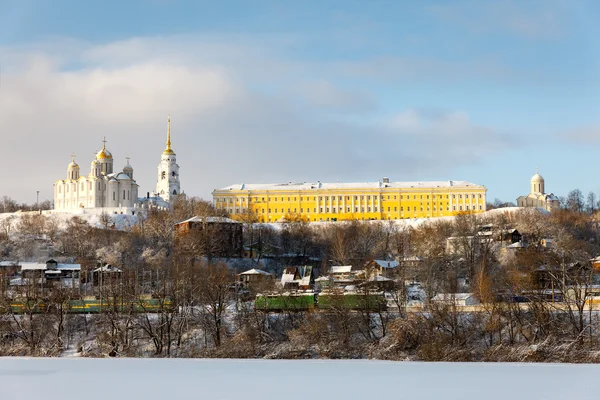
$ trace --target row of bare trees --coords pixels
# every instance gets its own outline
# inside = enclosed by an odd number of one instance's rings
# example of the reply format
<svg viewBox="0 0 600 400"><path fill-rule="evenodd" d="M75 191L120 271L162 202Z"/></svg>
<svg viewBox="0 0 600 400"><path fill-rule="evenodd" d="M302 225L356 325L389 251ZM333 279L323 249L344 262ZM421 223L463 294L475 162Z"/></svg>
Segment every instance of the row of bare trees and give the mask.
<svg viewBox="0 0 600 400"><path fill-rule="evenodd" d="M37 286L10 287L3 279L0 324L0 353L5 354L54 354L69 346L79 347L89 354L176 356L295 357L360 357L440 359L511 358L499 349L551 344L576 349L595 349L598 343L597 314L589 305L596 294L597 277L591 260L598 255L597 223L593 215L563 209L548 215L533 211L482 217L462 214L452 221L432 222L413 227L392 221L348 222L314 225L298 219L277 227L244 220L244 245L252 250L250 265L266 268L278 276L289 261L309 263L324 275L332 265L351 265L359 269L372 259L400 260L393 287L388 289L388 299L395 299L399 312L368 308L350 308L341 303L319 313L288 311L272 314L254 310L252 303L237 290L235 271L217 258L206 258L216 244L207 231L183 240L175 240L174 224L195 215L222 216L207 203L197 199L182 199L172 211L153 211L135 224L120 230L114 229L111 215L102 217L100 226L93 226L76 216L62 226L49 216L32 214L3 226L4 259L22 258L27 243L16 243L11 234L44 235L52 245L50 256L80 263L87 271L108 263L121 271L117 278L107 278L100 288L85 278L86 290L60 289L33 294ZM428 302L435 294L468 292L474 293L484 305L468 313L452 305ZM110 306L97 315L73 315L65 304L88 293ZM418 281L426 292L425 309L417 313L407 305L405 283ZM509 250L505 232L516 228L523 234L523 248ZM17 298L31 298L22 312L11 312L9 305ZM144 295L160 301L160 309L145 309ZM117 304L136 302L140 307L124 309ZM487 236L481 236L481 226L490 226ZM42 310L37 305L40 300L46 305ZM254 290L276 290L273 286Z"/></svg>

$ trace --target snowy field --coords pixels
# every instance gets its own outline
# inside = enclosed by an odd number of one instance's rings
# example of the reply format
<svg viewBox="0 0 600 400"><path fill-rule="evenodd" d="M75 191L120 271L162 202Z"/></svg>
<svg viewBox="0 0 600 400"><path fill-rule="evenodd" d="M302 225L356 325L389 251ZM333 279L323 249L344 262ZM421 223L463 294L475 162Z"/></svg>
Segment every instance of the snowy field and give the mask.
<svg viewBox="0 0 600 400"><path fill-rule="evenodd" d="M314 361L268 360L143 359L96 359L74 358L50 359L28 358L0 358L0 400L54 399L71 400L143 399L148 400L211 399L260 400L357 399L462 399L506 400L511 399L596 399L600 392L600 365L479 363L434 363L333 360Z"/></svg>

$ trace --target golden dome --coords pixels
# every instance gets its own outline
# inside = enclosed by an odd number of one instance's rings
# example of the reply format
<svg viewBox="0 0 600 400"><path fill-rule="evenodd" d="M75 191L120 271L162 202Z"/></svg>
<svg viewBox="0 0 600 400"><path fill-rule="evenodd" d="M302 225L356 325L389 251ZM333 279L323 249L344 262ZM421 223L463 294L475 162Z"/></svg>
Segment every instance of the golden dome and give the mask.
<svg viewBox="0 0 600 400"><path fill-rule="evenodd" d="M99 152L97 153L96 158L97 159L112 159L112 155L109 151L104 148Z"/></svg>
<svg viewBox="0 0 600 400"><path fill-rule="evenodd" d="M113 158L111 153L106 149L106 140L104 137L103 144L103 149L99 152L97 153L96 158L96 159L100 160L101 159L111 159Z"/></svg>

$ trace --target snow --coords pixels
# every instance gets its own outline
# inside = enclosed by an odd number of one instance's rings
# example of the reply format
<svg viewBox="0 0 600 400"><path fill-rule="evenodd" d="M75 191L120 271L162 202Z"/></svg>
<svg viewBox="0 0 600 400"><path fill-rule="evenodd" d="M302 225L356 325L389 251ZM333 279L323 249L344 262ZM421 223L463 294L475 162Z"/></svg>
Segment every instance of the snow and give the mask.
<svg viewBox="0 0 600 400"><path fill-rule="evenodd" d="M600 387L600 382L597 378L600 368L596 365L482 363L431 363L354 360L251 360L189 359L92 359L71 357L55 359L0 358L0 384L3 400L21 400L48 399L75 400L138 399L151 400L178 399L231 399L260 400L283 399L289 400L324 399L361 399L380 398L421 400L426 399L472 399L501 400L521 398L544 399L591 399L596 397ZM294 379L301 379L302 385L293 384Z"/></svg>
<svg viewBox="0 0 600 400"><path fill-rule="evenodd" d="M42 211L42 215L50 218L56 221L60 229L66 229L68 221L75 217L85 221L92 226L102 229L105 225L102 221L102 216L100 212L95 212L98 210L83 209L75 211L68 211L46 210ZM136 215L133 215L125 213L121 214L120 212L129 212L129 209L123 208L105 208L107 214L111 219L110 224L114 223L116 229L121 230L129 229L137 223L139 210L136 210ZM14 213L0 213L0 222L10 219L12 232L17 231L22 215L35 215L40 213L38 211L30 212L23 212L19 211Z"/></svg>
<svg viewBox="0 0 600 400"><path fill-rule="evenodd" d="M295 182L283 183L261 184L236 184L215 190L214 195L226 195L219 192L244 190L253 191L280 190L294 190L327 189L378 189L383 187L390 188L441 188L458 187L482 189L483 186L465 181L450 181L433 181L411 182L394 182L384 183L379 181L375 182L328 183L320 182L313 183L305 182L293 183Z"/></svg>
<svg viewBox="0 0 600 400"><path fill-rule="evenodd" d="M241 273L240 275L261 275L269 276L273 275L265 271L258 269L252 269Z"/></svg>
<svg viewBox="0 0 600 400"><path fill-rule="evenodd" d="M332 274L350 273L352 268L351 264L350 266L332 266L330 270Z"/></svg>

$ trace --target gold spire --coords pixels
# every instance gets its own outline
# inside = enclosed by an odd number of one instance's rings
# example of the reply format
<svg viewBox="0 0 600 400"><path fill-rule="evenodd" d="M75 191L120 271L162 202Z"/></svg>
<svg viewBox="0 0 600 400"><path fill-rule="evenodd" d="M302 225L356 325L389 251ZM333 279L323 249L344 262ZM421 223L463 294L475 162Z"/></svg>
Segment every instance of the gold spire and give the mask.
<svg viewBox="0 0 600 400"><path fill-rule="evenodd" d="M173 155L175 154L173 150L171 148L171 135L170 124L171 122L170 117L170 113L168 116L168 127L167 138L166 147L164 151L163 150L163 154L168 155Z"/></svg>

